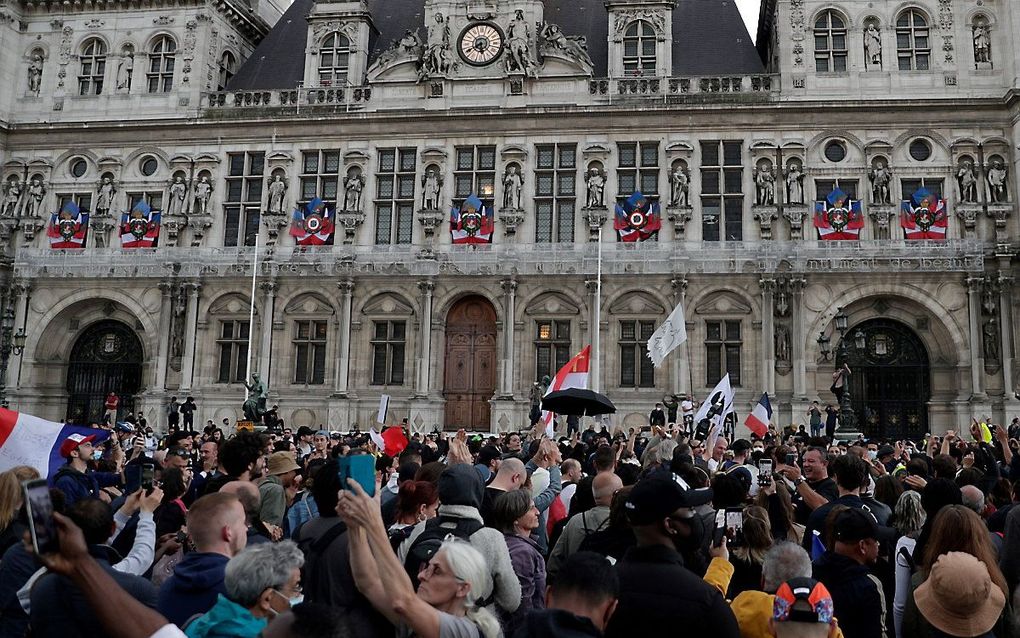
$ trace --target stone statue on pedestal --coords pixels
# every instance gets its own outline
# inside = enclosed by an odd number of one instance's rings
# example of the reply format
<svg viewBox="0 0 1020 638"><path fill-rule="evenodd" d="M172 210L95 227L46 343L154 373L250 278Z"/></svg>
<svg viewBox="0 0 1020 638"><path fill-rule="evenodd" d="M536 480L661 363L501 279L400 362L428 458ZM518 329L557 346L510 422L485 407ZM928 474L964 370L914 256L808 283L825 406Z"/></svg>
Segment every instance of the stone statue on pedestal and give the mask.
<svg viewBox="0 0 1020 638"><path fill-rule="evenodd" d="M684 167L678 164L673 170L670 175L670 184L671 188L670 203L670 207L689 207L689 185L690 179L688 174Z"/></svg>
<svg viewBox="0 0 1020 638"><path fill-rule="evenodd" d="M976 24L973 29L974 54L976 63L984 63L986 64L991 62L991 56L990 52L991 44L989 27L985 24Z"/></svg>
<svg viewBox="0 0 1020 638"><path fill-rule="evenodd" d="M799 163L793 163L788 166L786 173L787 202L793 204L804 204L804 194L803 183L804 173L802 167Z"/></svg>
<svg viewBox="0 0 1020 638"><path fill-rule="evenodd" d="M604 201L605 178L597 167L591 167L586 178L587 191L586 208L601 208L605 206Z"/></svg>
<svg viewBox="0 0 1020 638"><path fill-rule="evenodd" d="M865 49L866 56L869 66L881 67L882 57L882 49L881 34L876 25L872 22L867 27L864 33Z"/></svg>
<svg viewBox="0 0 1020 638"><path fill-rule="evenodd" d="M775 178L774 171L771 164L759 166L755 173L756 191L756 204L762 206L772 206L775 202Z"/></svg>
<svg viewBox="0 0 1020 638"><path fill-rule="evenodd" d="M31 95L38 96L41 88L41 79L43 71L43 57L37 53L32 56L32 60L27 70L28 92Z"/></svg>
<svg viewBox="0 0 1020 638"><path fill-rule="evenodd" d="M1008 175L1002 161L996 160L988 170L987 175L987 179L990 189L991 201L994 203L1004 203L1008 201L1007 182Z"/></svg>
<svg viewBox="0 0 1020 638"><path fill-rule="evenodd" d="M268 213L280 214L284 212L284 198L287 188L286 184L283 180L281 175L278 174L273 176L272 180L268 188L269 199L268 202Z"/></svg>
<svg viewBox="0 0 1020 638"><path fill-rule="evenodd" d="M364 177L359 173L354 173L347 176L344 181L345 193L343 211L361 211L361 197L365 182Z"/></svg>
<svg viewBox="0 0 1020 638"><path fill-rule="evenodd" d="M30 182L21 213L23 217L33 217L38 216L41 208L42 201L47 190L41 180L37 178L33 178Z"/></svg>
<svg viewBox="0 0 1020 638"><path fill-rule="evenodd" d="M197 203L197 213L203 215L208 214L208 205L211 195L212 187L206 175L202 175L199 181L195 186L195 199Z"/></svg>
<svg viewBox="0 0 1020 638"><path fill-rule="evenodd" d="M872 182L872 202L876 204L892 204L890 184L892 177L892 172L882 161L876 163L874 168L869 171L869 177Z"/></svg>
<svg viewBox="0 0 1020 638"><path fill-rule="evenodd" d="M422 209L426 210L439 210L440 197L443 180L435 166L428 168L422 181L423 187Z"/></svg>
<svg viewBox="0 0 1020 638"><path fill-rule="evenodd" d="M182 177L178 174L174 179L169 189L169 204L167 208L167 214L172 216L175 215L180 215L184 214L186 196L187 192L187 187Z"/></svg>
<svg viewBox="0 0 1020 638"><path fill-rule="evenodd" d="M3 194L3 203L0 209L0 215L7 217L12 217L16 215L18 206L21 199L23 190L22 183L18 178L9 181L4 185Z"/></svg>
<svg viewBox="0 0 1020 638"><path fill-rule="evenodd" d="M510 164L507 168L503 180L504 193L503 194L503 208L517 210L521 209L523 179L515 164Z"/></svg>
<svg viewBox="0 0 1020 638"><path fill-rule="evenodd" d="M110 177L103 177L99 190L96 202L96 212L102 214L106 214L112 206L113 200L116 193L116 188Z"/></svg>
<svg viewBox="0 0 1020 638"><path fill-rule="evenodd" d="M977 179L973 165L970 161L964 161L961 165L957 173L957 177L961 202L966 203L977 203Z"/></svg>
<svg viewBox="0 0 1020 638"><path fill-rule="evenodd" d="M243 412L246 420L258 423L261 419L266 410L268 395L268 389L266 384L262 382L258 373L252 373L252 384L244 383L248 392L246 400L242 407Z"/></svg>

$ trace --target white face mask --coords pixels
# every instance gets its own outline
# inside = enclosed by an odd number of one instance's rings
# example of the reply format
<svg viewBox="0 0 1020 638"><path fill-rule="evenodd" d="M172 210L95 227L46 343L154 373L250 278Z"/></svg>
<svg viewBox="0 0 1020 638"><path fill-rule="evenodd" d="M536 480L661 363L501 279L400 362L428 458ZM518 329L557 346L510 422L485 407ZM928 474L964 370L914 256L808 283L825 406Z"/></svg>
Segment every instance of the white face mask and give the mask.
<svg viewBox="0 0 1020 638"><path fill-rule="evenodd" d="M877 459L877 450L869 450L868 449L867 454L869 460L873 461Z"/></svg>
<svg viewBox="0 0 1020 638"><path fill-rule="evenodd" d="M760 453L764 452L764 448L759 447L755 447L754 449L753 447L753 452Z"/></svg>

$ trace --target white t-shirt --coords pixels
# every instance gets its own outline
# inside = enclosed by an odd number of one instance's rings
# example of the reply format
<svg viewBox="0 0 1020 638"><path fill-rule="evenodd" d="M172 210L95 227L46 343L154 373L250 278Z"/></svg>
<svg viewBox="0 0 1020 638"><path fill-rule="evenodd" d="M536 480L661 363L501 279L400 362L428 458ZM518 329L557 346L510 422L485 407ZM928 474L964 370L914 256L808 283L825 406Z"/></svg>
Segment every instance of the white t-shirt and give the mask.
<svg viewBox="0 0 1020 638"><path fill-rule="evenodd" d="M438 611L440 624L439 633L439 638L481 638L481 633L476 624L464 616L455 616L444 612ZM411 628L406 625L399 625L397 631L398 638L415 638ZM170 638L161 636L157 638Z"/></svg>
<svg viewBox="0 0 1020 638"><path fill-rule="evenodd" d="M167 624L161 628L155 633L150 636L150 638L186 638L186 635L176 626L172 624Z"/></svg>

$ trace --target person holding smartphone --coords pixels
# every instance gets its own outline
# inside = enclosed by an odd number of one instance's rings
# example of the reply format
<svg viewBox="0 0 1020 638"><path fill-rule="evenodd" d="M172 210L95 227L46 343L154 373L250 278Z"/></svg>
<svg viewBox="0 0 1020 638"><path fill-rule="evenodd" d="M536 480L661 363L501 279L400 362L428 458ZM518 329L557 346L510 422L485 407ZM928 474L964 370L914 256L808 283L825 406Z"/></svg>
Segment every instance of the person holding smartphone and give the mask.
<svg viewBox="0 0 1020 638"><path fill-rule="evenodd" d="M91 472L89 463L93 456L95 435L85 435L73 433L62 442L59 449L60 456L68 461L54 474L53 485L65 494L68 509L79 501L91 498L97 498L109 503L111 497L102 488L120 486L123 482L122 472ZM112 451L112 458L119 469L122 465L125 454L119 445L114 445Z"/></svg>

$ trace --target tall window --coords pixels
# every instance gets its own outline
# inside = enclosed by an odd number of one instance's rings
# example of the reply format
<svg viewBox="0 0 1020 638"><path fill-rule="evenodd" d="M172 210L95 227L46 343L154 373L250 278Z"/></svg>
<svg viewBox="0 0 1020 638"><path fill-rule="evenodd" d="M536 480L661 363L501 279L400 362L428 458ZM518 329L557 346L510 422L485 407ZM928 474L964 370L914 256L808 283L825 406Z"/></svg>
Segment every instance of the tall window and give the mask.
<svg viewBox="0 0 1020 638"><path fill-rule="evenodd" d="M641 142L639 143L618 143L618 168L617 175L619 188L617 194L617 201L625 200L638 190L645 196L653 199L658 197L659 167L658 142Z"/></svg>
<svg viewBox="0 0 1020 638"><path fill-rule="evenodd" d="M701 174L702 204L702 229L704 241L741 241L743 218L742 149L743 143L739 141L701 142L702 165Z"/></svg>
<svg viewBox="0 0 1020 638"><path fill-rule="evenodd" d="M154 210L161 210L163 206L163 191L148 191L146 192L127 192L128 204L128 211L132 210L139 202L144 201Z"/></svg>
<svg viewBox="0 0 1020 638"><path fill-rule="evenodd" d="M378 149L378 167L376 177L376 244L410 244L412 240L416 167L416 148L389 149Z"/></svg>
<svg viewBox="0 0 1020 638"><path fill-rule="evenodd" d="M536 337L535 341L536 357L536 371L535 380L540 381L546 376L553 377L569 360L571 356L570 321L566 320L541 320L536 322Z"/></svg>
<svg viewBox="0 0 1020 638"><path fill-rule="evenodd" d="M571 242L574 238L574 231L576 184L576 144L549 144L537 146L537 158L535 171L536 183L536 232L535 241L539 243L558 242Z"/></svg>
<svg viewBox="0 0 1020 638"><path fill-rule="evenodd" d="M295 321L295 330L293 342L295 355L295 366L294 381L298 384L319 385L324 383L326 355L326 345L328 325L328 321L308 320Z"/></svg>
<svg viewBox="0 0 1020 638"><path fill-rule="evenodd" d="M301 204L307 203L317 197L326 202L335 204L337 200L339 176L341 165L340 150L321 150L302 152L302 166L300 179L301 189Z"/></svg>
<svg viewBox="0 0 1020 638"><path fill-rule="evenodd" d="M332 32L326 36L319 50L319 63L318 70L320 86L343 85L347 80L348 76L350 55L351 51L350 40L339 32Z"/></svg>
<svg viewBox="0 0 1020 638"><path fill-rule="evenodd" d="M147 89L149 93L163 93L168 92L172 89L176 55L176 42L171 36L161 35L154 40L149 50L149 67L147 73Z"/></svg>
<svg viewBox="0 0 1020 638"><path fill-rule="evenodd" d="M851 200L858 200L858 181L854 179L815 179L815 185L817 198L819 201L823 200L834 190L838 188L848 195Z"/></svg>
<svg viewBox="0 0 1020 638"><path fill-rule="evenodd" d="M655 330L655 321L646 321L629 320L620 322L620 386L628 388L647 387L654 387L654 366L650 358L646 356L647 342Z"/></svg>
<svg viewBox="0 0 1020 638"><path fill-rule="evenodd" d="M816 72L847 72L847 31L845 21L832 10L827 10L819 15L814 27Z"/></svg>
<svg viewBox="0 0 1020 638"><path fill-rule="evenodd" d="M249 322L245 320L229 320L220 322L220 331L217 343L219 351L219 359L217 383L231 383L244 382L247 365L249 330Z"/></svg>
<svg viewBox="0 0 1020 638"><path fill-rule="evenodd" d="M100 95L103 89L106 66L107 47L103 41L97 38L92 38L87 41L82 48L79 58L80 68L78 77L79 95L83 96L90 95Z"/></svg>
<svg viewBox="0 0 1020 638"><path fill-rule="evenodd" d="M943 180L934 178L901 178L901 194L904 201L910 200L912 195L919 189L923 187L931 192L941 198L943 194Z"/></svg>
<svg viewBox="0 0 1020 638"><path fill-rule="evenodd" d="M628 25L625 31L623 41L623 66L625 75L632 76L642 76L655 75L657 68L656 52L657 40L655 31L649 23L643 20L637 20Z"/></svg>
<svg viewBox="0 0 1020 638"><path fill-rule="evenodd" d="M224 246L254 246L259 232L260 215L264 175L264 152L248 152L246 153L228 153L228 174L226 181Z"/></svg>
<svg viewBox="0 0 1020 638"><path fill-rule="evenodd" d="M456 148L456 167L454 176L455 186L454 198L460 203L473 193L490 205L494 194L495 174L495 146L461 146Z"/></svg>
<svg viewBox="0 0 1020 638"><path fill-rule="evenodd" d="M229 51L224 51L221 57L219 65L218 90L223 91L232 77L234 76L236 69L236 60L233 54Z"/></svg>
<svg viewBox="0 0 1020 638"><path fill-rule="evenodd" d="M707 321L705 345L706 349L706 385L710 387L719 382L725 374L729 373L731 384L738 387L741 383L741 322L737 320L727 320L723 321Z"/></svg>
<svg viewBox="0 0 1020 638"><path fill-rule="evenodd" d="M897 51L899 70L929 70L931 49L929 35L929 26L926 19L922 13L915 9L909 9L900 14L896 24Z"/></svg>
<svg viewBox="0 0 1020 638"><path fill-rule="evenodd" d="M372 350L372 385L404 385L405 329L405 321L376 321L374 325L373 337L371 342Z"/></svg>

